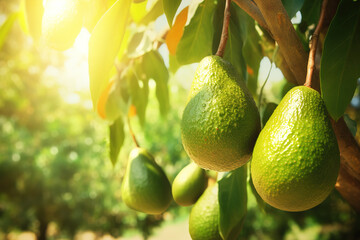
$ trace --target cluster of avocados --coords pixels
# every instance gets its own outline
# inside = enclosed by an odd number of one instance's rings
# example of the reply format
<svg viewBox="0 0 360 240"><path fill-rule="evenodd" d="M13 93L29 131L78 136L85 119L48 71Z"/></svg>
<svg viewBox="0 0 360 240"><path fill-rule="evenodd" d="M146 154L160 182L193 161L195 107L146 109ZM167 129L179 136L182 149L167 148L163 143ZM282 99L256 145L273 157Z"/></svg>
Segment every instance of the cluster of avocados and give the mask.
<svg viewBox="0 0 360 240"><path fill-rule="evenodd" d="M260 133L260 116L254 101L246 87L244 82L231 64L219 56L208 56L201 61L198 68L192 85L189 99L184 111L181 126L182 142L187 153L200 167L217 171L231 171L243 165L249 161L252 153L251 168L252 180L257 191L264 201L276 208L287 211L303 211L311 208L321 203L333 189L338 175L340 158L338 145L323 100L318 92L308 87L301 86L291 89L276 108Z"/></svg>
<svg viewBox="0 0 360 240"><path fill-rule="evenodd" d="M243 165L249 161L252 153L251 168L251 175L256 189L262 198L271 205L284 211L304 211L317 205L325 199L334 187L338 174L340 157L336 137L333 131L323 100L318 92L308 87L303 86L295 87L289 91L276 108L262 130L260 132L260 117L256 106L243 80L230 63L218 56L208 56L201 61L197 70L191 89L189 99L185 108L181 124L181 134L184 147L191 159L203 168L218 171L231 171Z"/></svg>
<svg viewBox="0 0 360 240"><path fill-rule="evenodd" d="M287 93L278 106L273 106L274 111L261 129L260 116L256 105L243 80L232 65L221 57L215 55L206 57L199 63L191 88L181 122L181 135L184 148L193 162L183 168L173 181L172 188L164 173L146 150L136 149L131 153L122 188L123 198L126 204L131 208L151 214L158 214L166 210L172 200L183 206L195 204L190 212L189 229L192 239L221 239L218 228L219 205L218 200L218 183L207 186L208 179L205 170L221 172L234 170L244 165L251 159L251 177L256 190L263 200L270 205L281 210L294 212L307 210L320 204L330 193L334 187L338 174L340 162L340 155L338 146L325 105L319 93L311 88L303 86L294 87Z"/></svg>
<svg viewBox="0 0 360 240"><path fill-rule="evenodd" d="M270 205L281 210L293 212L304 211L316 206L326 199L334 187L338 175L340 164L340 155L336 137L332 128L324 102L318 92L306 86L293 87L284 97L278 106L271 106L273 112L270 117L263 122L264 127L261 129L259 112L243 80L230 63L218 56L208 56L201 61L196 72L191 88L188 101L184 111L181 123L181 134L183 145L190 158L202 168L217 171L230 171L242 166L249 161L251 154L251 178L256 190L262 199ZM211 212L213 217L218 218L219 210L215 186L207 189L192 209L190 216L189 227L190 233L193 239L221 239L216 225L210 215L203 218L206 213ZM204 236L210 229L216 232L210 236ZM195 219L203 219L202 224L196 224ZM205 211L200 205L207 206ZM209 202L216 202L209 207Z"/></svg>

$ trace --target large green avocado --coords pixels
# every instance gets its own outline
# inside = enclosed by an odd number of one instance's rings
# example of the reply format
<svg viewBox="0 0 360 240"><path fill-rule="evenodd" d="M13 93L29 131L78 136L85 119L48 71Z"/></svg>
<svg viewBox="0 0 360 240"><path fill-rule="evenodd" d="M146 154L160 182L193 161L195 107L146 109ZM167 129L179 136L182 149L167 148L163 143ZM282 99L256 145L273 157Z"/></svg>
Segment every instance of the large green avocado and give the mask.
<svg viewBox="0 0 360 240"><path fill-rule="evenodd" d="M237 168L245 164L249 160L257 137L260 131L260 119L258 109L243 80L232 65L220 57L216 56L208 56L201 61L196 71L190 92L188 102L183 113L181 124L181 130L182 142L186 151L192 160L198 164L201 168L219 171L229 171Z"/></svg>
<svg viewBox="0 0 360 240"><path fill-rule="evenodd" d="M127 206L135 210L150 214L159 214L165 211L169 206L172 200L171 189L170 183L164 172L156 163L154 159L145 149L136 148L131 151L126 171L124 177L121 190L123 200Z"/></svg>
<svg viewBox="0 0 360 240"><path fill-rule="evenodd" d="M338 175L340 162L339 150L336 137L334 133L323 101L319 93L312 89L304 86L300 86L292 89L287 93L273 113L258 137L254 150L251 162L251 173L253 182L257 191L264 201L276 208L287 211L303 211L314 207L322 202L330 193L334 187Z"/></svg>

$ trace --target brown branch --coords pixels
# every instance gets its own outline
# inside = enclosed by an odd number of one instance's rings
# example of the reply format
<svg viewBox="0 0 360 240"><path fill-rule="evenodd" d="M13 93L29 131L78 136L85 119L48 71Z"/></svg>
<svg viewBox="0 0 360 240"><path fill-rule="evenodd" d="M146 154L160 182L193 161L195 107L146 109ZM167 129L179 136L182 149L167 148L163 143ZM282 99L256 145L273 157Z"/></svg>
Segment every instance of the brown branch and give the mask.
<svg viewBox="0 0 360 240"><path fill-rule="evenodd" d="M275 0L271 1L265 0L255 0L255 1L265 20L274 39L278 44L282 54L291 71L293 72L295 77L298 84L304 84L306 76L307 54L304 49L300 40L296 33L294 28L286 11L281 1L282 0Z"/></svg>
<svg viewBox="0 0 360 240"><path fill-rule="evenodd" d="M258 8L254 3L253 1L249 0L232 0L241 8L251 17L256 21L257 21L259 25L263 28L271 35L271 33L264 18L262 14Z"/></svg>
<svg viewBox="0 0 360 240"><path fill-rule="evenodd" d="M306 53L280 0L275 0L271 1L267 0L254 0L262 14L274 38L277 42L283 55L285 60L296 79L297 83L300 85L304 84L307 71L307 53ZM345 123L342 118L332 125L337 137L341 159L340 166L340 170L337 182L335 186L342 196L356 211L360 212L360 149ZM319 74L314 70L312 85L318 84L314 89L319 90ZM331 1L327 10L326 15L334 11L329 7L336 8L337 6Z"/></svg>
<svg viewBox="0 0 360 240"><path fill-rule="evenodd" d="M322 29L325 17L325 14L328 0L323 0L322 5L320 16L318 23L314 32L311 39L311 44L308 61L307 70L306 80L304 86L311 87L313 74L315 67L315 57L318 43L319 35Z"/></svg>
<svg viewBox="0 0 360 240"><path fill-rule="evenodd" d="M140 148L140 146L136 138L131 126L130 121L130 116L127 116L127 120L129 131L133 141L136 146L136 147Z"/></svg>
<svg viewBox="0 0 360 240"><path fill-rule="evenodd" d="M272 34L262 14L257 6L253 1L249 0L233 0L236 4L258 23L263 29L267 31L267 32L272 38ZM275 61L276 66L279 67L287 80L288 81L294 84L296 84L296 79L294 75L290 69L282 53L282 51L280 47L279 49L279 53L276 58Z"/></svg>
<svg viewBox="0 0 360 240"><path fill-rule="evenodd" d="M226 0L224 13L224 17L222 31L221 38L216 54L218 56L223 57L225 50L228 37L228 30L230 19L230 10L231 0Z"/></svg>
<svg viewBox="0 0 360 240"><path fill-rule="evenodd" d="M347 200L350 204L356 211L360 213L360 148L356 141L353 137L346 124L343 117L336 122L332 121L334 130L337 137L340 150L341 162L339 175L335 186L345 200Z"/></svg>

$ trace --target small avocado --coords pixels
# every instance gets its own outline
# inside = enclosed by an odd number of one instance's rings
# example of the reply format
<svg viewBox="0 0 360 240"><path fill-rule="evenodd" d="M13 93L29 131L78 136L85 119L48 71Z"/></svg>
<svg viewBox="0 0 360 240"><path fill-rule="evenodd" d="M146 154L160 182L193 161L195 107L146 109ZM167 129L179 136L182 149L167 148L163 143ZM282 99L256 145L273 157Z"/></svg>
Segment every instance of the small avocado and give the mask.
<svg viewBox="0 0 360 240"><path fill-rule="evenodd" d="M190 158L202 168L217 171L231 171L247 163L250 157L257 137L261 128L259 113L254 101L243 80L230 63L218 56L207 56L200 62L195 74L192 84L187 104L184 110L181 122L181 133L183 146Z"/></svg>
<svg viewBox="0 0 360 240"><path fill-rule="evenodd" d="M267 122L260 134L255 145L251 163L251 176L255 188L263 200L272 206L281 210L294 212L307 210L320 204L330 193L333 189L337 179L340 163L339 147L324 103L319 93L309 87L302 86L291 89L284 97Z"/></svg>
<svg viewBox="0 0 360 240"><path fill-rule="evenodd" d="M219 217L220 213L218 197L218 184L216 184L209 186L194 205L190 213L189 220L189 232L193 240L222 240L219 231Z"/></svg>
<svg viewBox="0 0 360 240"><path fill-rule="evenodd" d="M176 203L182 206L188 206L194 204L205 190L207 186L207 178L205 170L199 167L193 162L183 168L178 174L175 178L172 185L172 192L174 200Z"/></svg>
<svg viewBox="0 0 360 240"><path fill-rule="evenodd" d="M160 214L168 208L172 200L171 190L171 186L169 181L163 170L158 166L153 157L149 152L141 148L136 148L131 151L123 181L121 190L122 194L122 198L127 206L135 210L150 214Z"/></svg>

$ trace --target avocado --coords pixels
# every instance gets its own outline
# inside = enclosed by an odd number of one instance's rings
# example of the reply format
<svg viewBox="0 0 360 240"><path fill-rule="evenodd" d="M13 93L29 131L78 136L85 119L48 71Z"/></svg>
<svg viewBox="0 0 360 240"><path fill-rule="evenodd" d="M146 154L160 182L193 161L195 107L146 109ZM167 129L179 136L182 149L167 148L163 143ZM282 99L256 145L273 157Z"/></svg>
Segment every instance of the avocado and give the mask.
<svg viewBox="0 0 360 240"><path fill-rule="evenodd" d="M195 74L192 84L187 104L184 110L181 122L181 132L182 142L185 150L192 160L204 169L219 171L229 171L237 168L247 163L250 157L257 137L261 129L259 113L254 101L243 80L230 63L218 56L207 56L200 62Z"/></svg>
<svg viewBox="0 0 360 240"><path fill-rule="evenodd" d="M308 87L300 86L291 89L284 97L267 122L256 142L251 162L251 175L255 188L263 200L272 206L285 211L305 211L318 205L328 196L333 189L337 179L340 163L339 147L324 103L319 93Z"/></svg>
<svg viewBox="0 0 360 240"><path fill-rule="evenodd" d="M144 149L140 148L136 148L131 151L129 159L121 188L122 198L127 206L135 210L150 214L159 214L165 211L169 206L172 200L171 189L170 182L162 169L155 161L152 155Z"/></svg>

